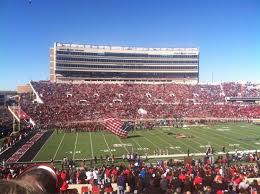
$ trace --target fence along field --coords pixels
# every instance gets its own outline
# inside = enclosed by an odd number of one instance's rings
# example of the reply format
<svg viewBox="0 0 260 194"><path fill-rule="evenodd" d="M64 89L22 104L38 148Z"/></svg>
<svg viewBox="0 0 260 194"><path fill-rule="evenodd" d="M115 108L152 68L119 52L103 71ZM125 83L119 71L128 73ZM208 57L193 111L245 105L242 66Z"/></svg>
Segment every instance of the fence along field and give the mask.
<svg viewBox="0 0 260 194"><path fill-rule="evenodd" d="M89 159L102 156L104 159L106 155L110 156L113 155L119 157L125 154L133 152L158 158L162 157L166 155L183 156L189 151L190 155L205 154L207 147L212 146L215 152L222 152L225 146L225 151L244 150L260 150L260 126L249 123L222 123L211 126L188 126L181 128L158 128L151 130L137 130L129 133L128 139L122 139L106 131L98 132L80 132L66 133L62 132L58 133L54 132L40 150L34 158L34 161L48 161L52 159L57 160L61 160L65 157L72 159Z"/></svg>

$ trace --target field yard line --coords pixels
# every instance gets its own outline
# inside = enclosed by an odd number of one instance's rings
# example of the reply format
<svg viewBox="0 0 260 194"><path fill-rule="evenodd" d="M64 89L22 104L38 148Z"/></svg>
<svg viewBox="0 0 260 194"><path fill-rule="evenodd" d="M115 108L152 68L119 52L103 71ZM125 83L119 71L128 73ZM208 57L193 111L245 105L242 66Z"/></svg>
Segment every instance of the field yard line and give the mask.
<svg viewBox="0 0 260 194"><path fill-rule="evenodd" d="M248 134L255 135L260 135L256 130L256 129L250 127L252 126L249 126L247 127L242 129L241 127L240 130L246 130L247 135ZM231 132L236 133L232 130L229 131L233 131Z"/></svg>
<svg viewBox="0 0 260 194"><path fill-rule="evenodd" d="M234 139L224 136L225 135L227 134L225 134L221 135L217 133L212 133L214 132L211 133L210 131L204 130L206 131L211 134L220 136L220 137L228 139L232 141L234 141L239 142L240 145L239 146L240 147L246 149L244 147L240 146L242 143L243 144L247 145L251 147L252 147L252 145L242 142L238 140ZM201 129L203 130L205 129Z"/></svg>
<svg viewBox="0 0 260 194"><path fill-rule="evenodd" d="M123 146L129 155L129 152L125 145L123 145L123 143L119 137L117 136L118 139Z"/></svg>
<svg viewBox="0 0 260 194"><path fill-rule="evenodd" d="M195 143L200 145L201 147L202 145L202 144L192 138L188 139L192 141L192 142L196 142ZM179 141L181 141L180 139ZM178 139L177 138L177 140L178 140Z"/></svg>
<svg viewBox="0 0 260 194"><path fill-rule="evenodd" d="M103 137L109 151L111 156L112 156L112 153L110 148L106 140L104 133L102 132Z"/></svg>
<svg viewBox="0 0 260 194"><path fill-rule="evenodd" d="M78 138L78 133L77 131L76 141L75 142L73 156L73 161L75 158L76 149Z"/></svg>
<svg viewBox="0 0 260 194"><path fill-rule="evenodd" d="M180 140L176 138L174 139L176 140L180 143L184 145L189 148L189 146L188 145L184 143ZM191 139L193 138L188 139L200 145L203 145L194 140ZM193 147L191 148L199 152L200 154L201 151Z"/></svg>
<svg viewBox="0 0 260 194"><path fill-rule="evenodd" d="M247 134L255 136L260 136L260 134L258 133L254 133L252 132L248 133L247 131ZM235 133L234 131L233 133Z"/></svg>
<svg viewBox="0 0 260 194"><path fill-rule="evenodd" d="M93 148L92 139L91 132L89 132L90 140L91 145L92 159L94 158Z"/></svg>
<svg viewBox="0 0 260 194"><path fill-rule="evenodd" d="M135 140L133 139L131 140L141 148L143 149L143 147Z"/></svg>
<svg viewBox="0 0 260 194"><path fill-rule="evenodd" d="M186 144L175 138L174 140L176 140L180 143L187 147L188 148L190 147ZM184 152L180 149L176 150L184 154L186 153ZM169 142L165 140L165 142L169 144L173 147L175 146L169 143ZM162 133L164 136L165 134L163 134L163 132L158 131L160 132L158 133ZM197 151L199 150L195 149L193 150L197 150ZM169 138L171 139L170 136ZM163 140L162 137L161 139ZM159 137L158 136L158 138L159 138Z"/></svg>
<svg viewBox="0 0 260 194"><path fill-rule="evenodd" d="M228 131L227 132L227 133L231 133L235 134L237 133L232 130ZM260 134L256 133L252 133L251 131L251 135L257 136L255 135L260 135ZM250 131L249 133L248 128L246 128L246 134L250 134Z"/></svg>
<svg viewBox="0 0 260 194"><path fill-rule="evenodd" d="M188 155L186 154L172 154L168 155L148 155L148 158L162 158L177 157L184 157ZM255 153L256 150L238 150L237 152L240 153L240 152L247 153ZM205 156L205 153L194 153L192 154L190 155L192 156ZM226 154L227 153L222 152L217 152L213 155L216 156ZM228 151L230 152L226 152L230 154L235 154L236 152L234 151ZM141 158L145 158L147 156L141 156Z"/></svg>
<svg viewBox="0 0 260 194"><path fill-rule="evenodd" d="M55 158L62 143L66 134L65 132L64 134L57 149L54 155L53 160L55 160Z"/></svg>
<svg viewBox="0 0 260 194"><path fill-rule="evenodd" d="M52 135L48 138L46 142L45 142L37 153L32 160L33 162L38 155L43 149L44 147L46 149L47 146L46 146L48 142L53 136L55 132L53 131Z"/></svg>
<svg viewBox="0 0 260 194"><path fill-rule="evenodd" d="M189 149L190 145L189 147L188 145L184 143L179 140L175 139L178 141L180 141L178 142L182 144ZM195 148L191 147L192 149L200 153L200 151ZM172 146L174 146L167 141L164 141L167 143L171 145ZM162 139L163 141L165 140L157 136L155 137ZM184 152L180 150L180 152L184 153ZM154 134L150 132L153 136Z"/></svg>
<svg viewBox="0 0 260 194"><path fill-rule="evenodd" d="M204 139L209 138L209 136L205 134L201 133L198 132L198 131L194 130L191 132L193 135L194 131L196 134L197 132L200 134L198 135L203 135L207 137ZM221 148L224 146L217 143L211 141L212 143L220 147ZM210 137L215 139L217 138L215 137ZM191 128L191 130L192 130L192 129ZM205 139L205 141L206 141L206 140Z"/></svg>
<svg viewBox="0 0 260 194"><path fill-rule="evenodd" d="M175 146L173 145L167 141L164 141L166 140L162 138L158 136L157 136L154 134L150 132L149 133L153 135L154 135L159 139L160 139L164 142L171 146L171 147ZM164 134L163 133L163 135L164 135Z"/></svg>
<svg viewBox="0 0 260 194"><path fill-rule="evenodd" d="M247 131L251 131L252 134L260 135L259 134L258 132L260 131L256 131L256 128L252 128L252 126L248 126L250 127L246 128Z"/></svg>
<svg viewBox="0 0 260 194"><path fill-rule="evenodd" d="M160 147L155 144L150 140L144 136L143 136L147 141L151 143L154 147L160 149ZM139 132L138 131L138 133L139 133Z"/></svg>
<svg viewBox="0 0 260 194"><path fill-rule="evenodd" d="M248 146L253 147L251 144L245 143L239 140L236 140L234 136L233 138L225 136L228 134L223 134L223 136L217 133L215 135L221 136L221 137L232 140L233 141L239 142L239 147L240 147L246 150L247 148L241 146L241 144L247 145ZM212 132L213 133L210 132L208 133L215 134Z"/></svg>
<svg viewBox="0 0 260 194"><path fill-rule="evenodd" d="M199 146L204 146L202 144L198 142L191 138L189 140L194 142L195 143L201 145ZM158 131L161 133L162 133L164 132ZM174 138L177 140L178 140L178 139ZM197 148L196 150L198 151ZM180 141L181 140L179 140L179 141Z"/></svg>

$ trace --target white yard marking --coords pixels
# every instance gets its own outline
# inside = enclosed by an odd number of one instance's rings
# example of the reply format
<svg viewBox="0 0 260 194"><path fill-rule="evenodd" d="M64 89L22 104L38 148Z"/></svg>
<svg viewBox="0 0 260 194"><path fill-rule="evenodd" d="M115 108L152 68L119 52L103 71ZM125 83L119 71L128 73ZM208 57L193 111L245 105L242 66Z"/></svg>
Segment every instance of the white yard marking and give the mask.
<svg viewBox="0 0 260 194"><path fill-rule="evenodd" d="M177 146L173 147L168 147L171 149L181 149L181 147L180 146Z"/></svg>
<svg viewBox="0 0 260 194"><path fill-rule="evenodd" d="M180 157L182 158L188 155L186 154L172 154L168 155L148 155L148 158L163 158L176 157ZM254 153L257 151L255 150L241 150L236 152L239 153ZM191 156L205 156L205 153L190 153ZM213 155L222 155L227 153L222 152L217 152ZM232 151L228 152L229 154L233 154L236 153L235 151ZM141 158L145 158L147 156L141 156Z"/></svg>
<svg viewBox="0 0 260 194"><path fill-rule="evenodd" d="M145 140L149 142L156 148L160 149L160 147L155 144L150 140L144 136L142 136ZM139 132L138 131L138 133L139 133Z"/></svg>
<svg viewBox="0 0 260 194"><path fill-rule="evenodd" d="M143 148L137 148L137 150L139 150L140 152L140 150L144 151L148 151L150 149L145 147Z"/></svg>
<svg viewBox="0 0 260 194"><path fill-rule="evenodd" d="M201 147L202 145L202 144L198 142L191 138L189 138L189 140L194 142L200 145ZM176 140L182 144L187 146L188 148L188 145L184 143L180 140L176 138L173 139ZM199 153L200 151L199 150L192 147L194 149L198 151ZM179 151L183 153L185 153L180 150ZM160 132L159 130L159 132L163 134L163 132ZM169 136L164 136L167 137ZM170 136L169 138L171 138Z"/></svg>
<svg viewBox="0 0 260 194"><path fill-rule="evenodd" d="M41 151L46 149L47 146L46 146L49 140L52 139L53 135L54 135L55 131L53 131L52 135L48 138L46 142L45 142L37 153L32 160L33 162L35 159Z"/></svg>
<svg viewBox="0 0 260 194"><path fill-rule="evenodd" d="M107 152L116 152L116 149L104 149L102 150L103 149L99 150L106 153Z"/></svg>
<svg viewBox="0 0 260 194"><path fill-rule="evenodd" d="M106 140L104 133L102 132L103 137L109 151L111 156L112 156L112 153L110 148Z"/></svg>
<svg viewBox="0 0 260 194"><path fill-rule="evenodd" d="M77 131L76 139L74 147L73 157L73 161L75 159L76 149L78 138L78 133Z"/></svg>
<svg viewBox="0 0 260 194"><path fill-rule="evenodd" d="M235 147L233 146L239 147L241 145L239 144L229 144L230 147Z"/></svg>
<svg viewBox="0 0 260 194"><path fill-rule="evenodd" d="M117 136L118 139L123 146L124 148L127 152L128 153L129 153L128 149L126 147L124 143L123 145L123 143L119 137Z"/></svg>
<svg viewBox="0 0 260 194"><path fill-rule="evenodd" d="M150 132L149 133L153 135L154 135L159 139L169 145L171 146L169 147L174 147L174 145L173 145L167 141L165 141L167 140L160 137L161 136L156 136L156 135ZM164 135L166 134L161 133Z"/></svg>
<svg viewBox="0 0 260 194"><path fill-rule="evenodd" d="M247 130L246 128L248 136L249 134L255 136L259 136L259 133L256 132L255 129L254 129L247 127ZM244 129L243 128L243 130L244 130ZM234 133L234 132L233 131L233 133Z"/></svg>
<svg viewBox="0 0 260 194"><path fill-rule="evenodd" d="M195 130L194 131L193 129L192 134L197 133L199 137L200 136L203 136L201 135L205 136L205 140L208 140L209 138L209 136L205 134L199 132ZM213 144L218 146L220 146L218 147L222 149L223 145L218 144L215 142ZM216 139L213 135L211 139L213 138ZM195 135L195 137L196 137L196 136Z"/></svg>
<svg viewBox="0 0 260 194"><path fill-rule="evenodd" d="M139 146L139 148L143 149L143 148L136 140L132 139L133 142Z"/></svg>
<svg viewBox="0 0 260 194"><path fill-rule="evenodd" d="M149 133L153 135L154 135L159 139L161 139L161 140L169 145L171 146L169 147L174 147L174 145L173 145L167 141L165 140L167 139L163 139L161 137L157 136L154 134L150 132ZM182 144L188 148L190 147L188 146L184 143L179 140L175 139L176 140L180 142ZM178 150L179 152L184 153L186 152L181 151L183 150ZM164 133L159 131L159 133L163 133L161 134L166 135ZM200 152L200 151L194 148L193 149L195 150L199 152Z"/></svg>
<svg viewBox="0 0 260 194"><path fill-rule="evenodd" d="M202 145L199 147L204 148L208 148L212 146L210 145Z"/></svg>
<svg viewBox="0 0 260 194"><path fill-rule="evenodd" d="M124 146L128 147L132 147L134 145L130 143L126 143L124 144L113 144L113 147L124 147Z"/></svg>
<svg viewBox="0 0 260 194"><path fill-rule="evenodd" d="M228 139L231 141L229 142L234 142L235 141L240 143L241 144L247 145L251 147L252 147L252 145L245 143L235 139L236 138L233 138L227 137L227 132L224 137L224 135L220 135L217 133L213 133L209 130L204 130L207 132L211 134L212 134L213 137L216 136L216 135L221 137L222 138ZM240 146L241 148L246 149L244 147ZM230 130L229 132L231 132Z"/></svg>
<svg viewBox="0 0 260 194"><path fill-rule="evenodd" d="M218 128L215 130L225 132L226 131L230 131L230 129L228 128Z"/></svg>
<svg viewBox="0 0 260 194"><path fill-rule="evenodd" d="M55 160L57 154L62 143L66 134L65 132L64 134L57 149L53 157L53 160Z"/></svg>
<svg viewBox="0 0 260 194"><path fill-rule="evenodd" d="M91 148L92 156L92 160L94 157L93 148L92 139L91 132L89 132L90 138Z"/></svg>

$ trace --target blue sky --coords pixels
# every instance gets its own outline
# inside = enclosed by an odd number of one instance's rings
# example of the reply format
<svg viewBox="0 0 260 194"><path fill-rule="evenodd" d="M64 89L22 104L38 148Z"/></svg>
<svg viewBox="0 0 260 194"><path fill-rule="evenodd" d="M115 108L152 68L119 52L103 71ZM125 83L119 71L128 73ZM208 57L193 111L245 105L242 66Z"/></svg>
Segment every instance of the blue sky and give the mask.
<svg viewBox="0 0 260 194"><path fill-rule="evenodd" d="M213 71L214 81L260 81L260 0L254 0L157 0L54 0L30 0L10 0L0 0L0 90L7 89L15 89L16 85L25 83L31 80L44 80L49 79L49 49L55 41L77 43L151 47L199 47L201 51L200 60L200 80L211 81Z"/></svg>

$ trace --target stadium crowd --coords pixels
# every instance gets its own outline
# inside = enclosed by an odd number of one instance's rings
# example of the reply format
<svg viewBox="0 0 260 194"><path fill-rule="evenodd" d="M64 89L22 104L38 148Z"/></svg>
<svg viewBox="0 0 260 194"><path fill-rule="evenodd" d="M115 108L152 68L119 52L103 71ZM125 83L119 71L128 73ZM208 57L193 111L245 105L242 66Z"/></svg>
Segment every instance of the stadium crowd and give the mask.
<svg viewBox="0 0 260 194"><path fill-rule="evenodd" d="M173 84L69 84L52 83L46 82L32 82L32 85L44 103L32 103L32 99L27 95L22 96L22 108L41 127L81 128L85 128L89 130L94 130L98 124L97 121L108 115L112 115L116 113L116 117L129 120L143 119L182 118L237 118L244 119L260 117L260 105L249 103L234 103L226 101L226 97L260 97L260 90L254 87L235 83L225 83L217 85L195 85ZM146 110L147 114L141 115L137 112L141 108Z"/></svg>
<svg viewBox="0 0 260 194"><path fill-rule="evenodd" d="M4 152L4 151L13 146L19 142L27 136L28 136L29 133L32 132L31 127L29 126L27 127L21 127L23 128L19 131L13 134L10 134L3 138L3 141L1 142L0 149L0 153Z"/></svg>
<svg viewBox="0 0 260 194"><path fill-rule="evenodd" d="M12 118L6 107L0 107L0 138L2 138L6 136L10 135L10 133L12 132L11 128L12 130L12 125L13 123Z"/></svg>
<svg viewBox="0 0 260 194"><path fill-rule="evenodd" d="M111 164L104 164L98 168L88 164L84 161L80 162L80 167L75 167L74 163L67 160L63 160L63 169L54 169L56 176L57 193L71 193L72 191L68 189L70 184L79 184L83 186L81 188L83 192L102 193L117 193L138 193L170 194L177 193L211 194L215 193L220 194L224 193L229 194L248 193L255 194L260 192L259 180L256 179L260 177L260 156L256 153L252 153L251 164L231 163L229 155L223 156L219 156L214 164L211 163L209 157L205 157L201 159L188 162L174 161L170 160L160 161L153 165L136 157L125 163ZM1 179L10 180L15 179L28 170L28 166L19 164L8 165L4 164L0 170L0 175ZM50 191L50 188L45 189ZM46 169L42 167L41 169Z"/></svg>
<svg viewBox="0 0 260 194"><path fill-rule="evenodd" d="M226 101L226 97L260 97L260 90L250 85L245 85L234 83L226 83L218 85L194 85L170 84L61 84L46 82L32 82L33 87L44 103L35 103L31 94L22 94L21 99L22 110L29 115L41 129L55 127L67 130L78 129L86 129L92 131L103 128L99 121L106 116L117 113L116 117L127 120L144 119L191 118L240 118L244 119L253 118L260 118L260 105L248 103L234 103ZM34 193L59 193L70 193L69 186L73 184L82 185L83 192L102 193L113 193L116 187L117 193L139 193L170 194L174 193L217 194L225 193L229 194L244 193L250 193L255 194L260 192L259 180L260 174L260 157L257 152L249 154L247 163L237 163L237 158L232 162L229 156L219 157L213 165L209 157L188 162L172 161L159 161L154 165L141 159L136 155L132 157L124 157L125 163L115 164L112 156L112 163L108 164L101 159L101 165L97 165L97 158L89 164L83 161L77 167L73 161L63 160L61 169L55 168L51 161L51 166L54 170L55 178L55 184L45 177L40 182L36 166L17 164L9 164L4 161L0 169L0 188L8 189L8 183L17 184L27 190L20 181L28 169L34 168L34 173L30 174L37 177L31 186L36 186ZM21 131L4 139L0 152L14 145L30 133L30 128L25 128ZM140 108L148 112L141 114L137 112ZM46 167L41 167L41 174L45 174ZM1 124L6 121L1 120ZM24 183L28 184L28 180Z"/></svg>

